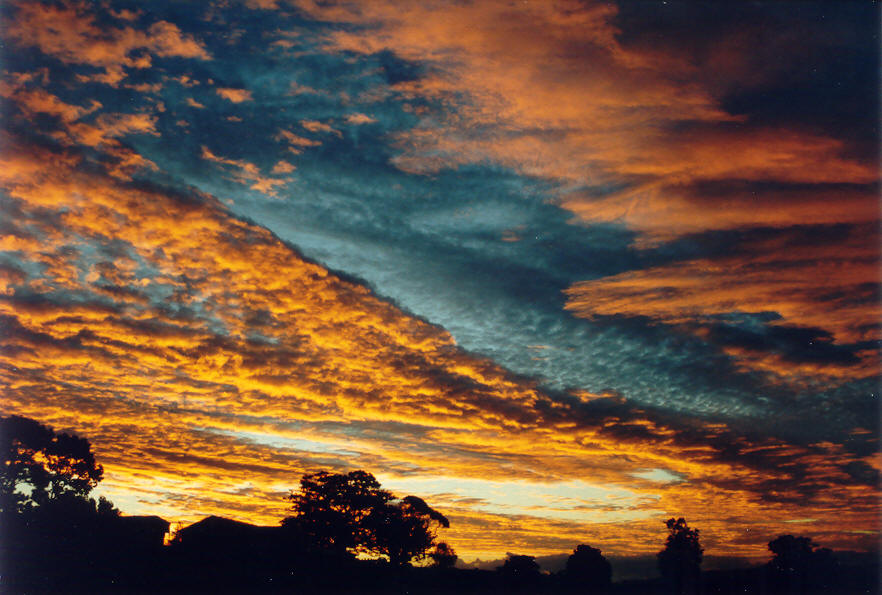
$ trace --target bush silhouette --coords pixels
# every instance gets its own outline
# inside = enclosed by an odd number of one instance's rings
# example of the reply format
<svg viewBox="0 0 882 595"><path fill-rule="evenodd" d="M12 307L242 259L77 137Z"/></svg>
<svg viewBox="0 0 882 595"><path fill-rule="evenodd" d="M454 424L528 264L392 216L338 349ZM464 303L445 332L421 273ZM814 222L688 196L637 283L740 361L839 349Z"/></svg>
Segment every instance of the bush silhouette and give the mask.
<svg viewBox="0 0 882 595"><path fill-rule="evenodd" d="M779 590L797 592L812 589L835 587L839 573L839 566L830 549L818 547L810 537L797 537L788 534L779 536L768 543L768 549L774 554L767 566L774 586Z"/></svg>
<svg viewBox="0 0 882 595"><path fill-rule="evenodd" d="M576 547L567 560L564 575L564 581L567 586L573 589L577 588L581 591L590 590L601 590L606 588L611 584L612 568L607 559L602 555L601 550L583 544Z"/></svg>
<svg viewBox="0 0 882 595"><path fill-rule="evenodd" d="M452 568L456 563L458 557L454 549L444 542L438 542L435 547L428 555L433 561L435 567L442 568Z"/></svg>
<svg viewBox="0 0 882 595"><path fill-rule="evenodd" d="M496 569L500 579L504 588L511 591L524 590L533 590L542 577L540 567L533 556L508 553L504 564Z"/></svg>

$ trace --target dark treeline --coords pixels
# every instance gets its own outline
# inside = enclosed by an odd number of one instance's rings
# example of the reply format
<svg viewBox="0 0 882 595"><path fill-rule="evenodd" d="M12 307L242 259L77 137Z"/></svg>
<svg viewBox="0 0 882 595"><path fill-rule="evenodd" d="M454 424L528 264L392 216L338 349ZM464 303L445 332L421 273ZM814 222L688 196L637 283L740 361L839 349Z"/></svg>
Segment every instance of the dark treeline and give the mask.
<svg viewBox="0 0 882 595"><path fill-rule="evenodd" d="M259 526L213 516L169 534L169 523L158 517L123 516L108 500L88 498L104 474L85 439L61 433L21 416L0 417L0 447L3 457L0 499L0 590L5 593L141 592L440 593L781 593L877 593L879 588L878 557L869 557L865 565L842 565L833 552L804 537L782 535L767 544L772 557L766 565L736 570L701 572L703 553L699 532L682 519L668 519L657 561L660 578L612 583L612 568L600 550L584 544L576 547L559 573L542 572L534 556L510 554L495 570L456 567L457 555L447 543L437 542L437 529L449 526L448 518L415 496L396 497L365 471L336 474L322 471L301 477L298 489L288 496L290 515L277 526Z"/></svg>

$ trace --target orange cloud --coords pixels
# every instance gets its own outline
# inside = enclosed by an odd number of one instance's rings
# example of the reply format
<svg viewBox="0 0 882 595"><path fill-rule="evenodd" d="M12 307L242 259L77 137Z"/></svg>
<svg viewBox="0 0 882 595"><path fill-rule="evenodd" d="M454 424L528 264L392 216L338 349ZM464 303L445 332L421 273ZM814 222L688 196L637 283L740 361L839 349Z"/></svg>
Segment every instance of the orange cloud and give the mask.
<svg viewBox="0 0 882 595"><path fill-rule="evenodd" d="M21 109L30 115L39 113L57 117L63 122L68 123L76 120L101 108L101 103L93 100L88 108L69 104L62 101L57 97L40 88L28 88L3 81L0 85L0 96L14 99Z"/></svg>
<svg viewBox="0 0 882 595"><path fill-rule="evenodd" d="M202 158L217 163L233 167L235 172L232 178L239 183L248 185L252 189L273 196L277 195L276 187L285 184L288 180L265 177L261 175L258 167L251 163L241 160L236 160L220 157L211 152L208 148L203 146L202 149ZM272 173L276 174L281 173L287 173L277 169L278 164L273 168Z"/></svg>
<svg viewBox="0 0 882 595"><path fill-rule="evenodd" d="M301 154L303 147L317 146L321 145L321 142L316 140L305 138L297 135L287 130L279 130L279 133L275 136L276 140L282 141L288 143L290 151L295 154Z"/></svg>
<svg viewBox="0 0 882 595"><path fill-rule="evenodd" d="M355 113L347 116L346 121L351 124L359 125L364 124L375 123L377 120L365 114L359 113Z"/></svg>
<svg viewBox="0 0 882 595"><path fill-rule="evenodd" d="M644 316L659 322L689 327L704 336L714 316L732 313L773 313L781 317L769 323L773 326L794 325L804 328L822 329L831 333L829 346L865 342L868 346L858 353L859 361L840 363L782 361L781 356L730 347L730 354L738 358L745 367L765 369L798 382L802 374L840 377L844 379L876 376L879 368L879 351L870 346L877 335L879 308L876 290L879 283L879 238L876 229L865 227L832 244L821 239L805 244L785 236L752 243L745 251L713 259L701 259L630 272L595 280L578 282L567 290L567 309L582 317L611 316ZM826 339L818 338L819 346L827 345Z"/></svg>
<svg viewBox="0 0 882 595"><path fill-rule="evenodd" d="M250 91L246 89L228 88L218 88L214 91L221 97L233 103L240 103L252 100L252 96Z"/></svg>
<svg viewBox="0 0 882 595"><path fill-rule="evenodd" d="M572 195L561 203L563 207L576 213L580 219L589 222L619 221L640 233L638 243L643 246L652 246L685 235L709 231L743 229L755 226L778 228L787 228L797 222L802 225L860 224L873 221L878 215L875 186L854 184L780 185L774 188L768 185L732 182L721 182L718 188L706 184L700 190L690 185L649 184L615 193L603 198Z"/></svg>
<svg viewBox="0 0 882 595"><path fill-rule="evenodd" d="M0 377L4 411L23 414L90 438L107 473L102 488L123 510L191 520L211 513L273 524L285 514L284 495L306 470L359 467L388 475L384 483L446 478L449 486L418 493L453 519L449 540L464 557L496 557L515 548L531 554L558 553L586 540L610 553L652 553L661 547L665 517L683 514L700 529L709 554L765 555L764 541L789 529L788 518L819 519L802 531L833 547L856 547L863 543L849 528L864 527L879 539L878 486L848 473L874 464L833 444L795 445L775 440L751 441L726 428L688 419L675 428L611 395L570 394L553 397L491 362L460 350L448 333L377 298L368 289L307 261L265 229L233 218L212 196L177 193L129 178L134 167L153 165L118 140L126 134L156 133L150 114L104 114L89 120L92 110L32 89L30 81L12 81L7 92L26 118L43 113L58 119L57 148L40 148L8 135L0 143L0 185L6 194L4 223L14 230L0 239L10 261L39 265L0 268ZM733 121L699 85L674 83L653 73L659 61L688 72L682 61L627 50L617 43L609 6L485 3L395 8L371 2L350 13L346 6L304 3L304 9L328 19L361 19L386 25L375 38L341 30L330 38L335 47L366 51L393 47L407 58L431 58L451 69L398 88L399 93L444 95L466 87L475 103L442 134L430 125L401 137L401 166L431 170L423 149L441 147L463 161L489 156L523 171L581 181L598 162L597 179L649 176L666 192L687 187L693 171L711 180L732 171L720 144L731 141L740 154L732 159L755 179L778 174L791 181L866 180L863 165L835 155L839 145L825 138L772 131L727 137L695 134L713 159L704 164L686 143L676 144L652 123L686 118L706 122ZM724 261L694 261L574 285L568 307L580 316L630 314L701 328L704 317L732 311L732 295L748 313L775 307L786 324L829 325L837 342L866 340L869 310L857 300L830 301L824 291L845 287L866 298L876 252L869 233L835 247L768 243ZM197 42L166 23L140 33L119 28L99 33L91 19L74 9L20 5L10 35L66 62L103 67L105 82L118 82L128 69L149 66L150 54L208 58ZM263 176L255 163L220 156L203 146L202 158L227 170L235 181L270 194L285 181ZM850 189L840 214L823 215L821 194L813 198L812 221L860 223L868 216L861 191ZM467 480L499 482L503 492L544 485L546 496L513 502L507 493L460 494L448 490ZM660 215L627 219L646 233L671 234ZM784 224L770 208L755 216L741 204L730 206L745 225L758 220ZM283 130L277 137L295 152L321 143ZM500 123L512 136L509 142L481 138L480 125ZM604 497L560 495L575 478ZM83 146L98 151L109 177L84 164ZM677 158L639 153L641 132L653 149L671 148ZM325 122L302 121L305 131L342 135ZM713 215L703 214L689 230L724 227ZM611 199L599 221L628 218ZM773 371L780 365L748 353L740 356ZM805 293L807 270L821 280L816 293ZM762 143L764 161L745 154L750 142ZM681 479L669 482L646 479L659 469ZM567 205L590 219L584 196ZM661 283L670 289L667 302L650 293ZM596 69L579 64L586 52L596 58ZM681 214L695 197L682 190ZM856 370L863 374L872 354L865 354ZM71 31L51 31L70 21ZM793 273L781 274L778 259ZM522 93L526 80L536 92Z"/></svg>
<svg viewBox="0 0 882 595"><path fill-rule="evenodd" d="M36 47L46 55L50 55L68 64L91 65L105 71L94 79L114 86L126 77L125 68L142 69L150 67L152 63L151 54L206 60L210 57L201 44L191 36L182 33L176 25L165 21L158 21L143 31L129 27L119 28L99 28L83 6L67 4L52 6L28 2L17 2L14 7L15 13L6 30L8 37L22 47Z"/></svg>
<svg viewBox="0 0 882 595"><path fill-rule="evenodd" d="M390 50L405 59L431 64L430 75L395 86L403 96L426 96L457 105L456 114L426 113L423 126L399 134L401 154L393 161L408 172L429 172L467 162L495 161L527 174L555 179L564 185L560 204L588 222L620 221L659 240L692 232L706 224L712 229L781 223L795 211L771 197L730 196L720 212L715 202L691 200L683 194L694 183L717 180L770 180L801 184L872 183L878 179L877 163L849 155L839 139L797 130L754 125L721 109L707 77L748 77L748 70L725 52L741 47L746 39L722 40L708 72L700 71L692 57L644 44L623 45L613 21L617 9L613 4L572 2L513 4L501 2L423 4L402 10L393 2L324 5L304 0L297 5L318 19L365 24L365 30L337 30L328 39L329 48L366 53ZM809 206L814 219L877 221L874 196L856 197L853 192L844 204L827 202L827 217ZM628 188L615 194L605 190L569 192L575 186Z"/></svg>
<svg viewBox="0 0 882 595"><path fill-rule="evenodd" d="M307 130L314 133L321 132L334 134L342 138L342 133L326 123L312 120L301 120L300 125Z"/></svg>
<svg viewBox="0 0 882 595"><path fill-rule="evenodd" d="M283 174L287 174L293 172L297 168L286 161L279 161L272 167L271 173L278 175Z"/></svg>
<svg viewBox="0 0 882 595"><path fill-rule="evenodd" d="M551 400L530 382L458 349L447 332L403 313L363 288L303 259L264 229L236 220L208 195L186 197L77 170L75 158L49 160L45 152L10 138L0 164L0 184L18 206L17 219L38 221L45 241L12 243L17 258L48 265L40 274L10 271L0 303L0 375L6 411L24 414L89 437L107 471L102 490L128 512L160 513L171 519L194 519L213 513L272 524L285 515L284 496L303 472L317 468L364 468L383 473L387 484L447 477L449 487L472 481L492 481L530 493L546 485L548 498L513 500L490 493L451 495L439 487L420 493L455 519L448 538L465 558L497 556L515 545L533 554L559 552L587 539L617 554L657 550L665 515L684 514L707 534L709 551L722 554L763 552L762 539L791 516L823 519L824 544L855 545L847 526L876 527L875 487L851 480L843 469L860 461L835 445L799 447L773 441L754 443L727 435L725 427L683 433L630 408L620 399L602 395L573 395L571 401ZM576 478L608 498L554 496ZM667 484L639 478L637 473L661 468L683 479ZM801 493L800 476L811 478L812 494ZM89 299L65 300L64 291L74 291ZM206 149L207 158L239 168ZM716 440L737 454L726 459ZM737 532L751 527L755 540ZM86 242L92 250L71 249Z"/></svg>
<svg viewBox="0 0 882 595"><path fill-rule="evenodd" d="M304 0L296 4L315 18L362 26L337 30L327 36L327 48L369 54L386 51L427 66L422 77L394 85L401 99L428 98L450 109L421 111L421 124L396 136L400 153L391 161L411 173L431 173L465 163L490 161L556 183L556 203L575 214L574 222L621 224L636 232L636 247L652 247L690 234L760 228L787 229L796 225L852 225L864 230L879 227L878 165L873 157L859 154L842 139L801 127L761 123L723 109L720 89L775 77L775 68L755 68L752 32L729 32L698 56L671 43L661 44L627 37L616 25L617 6L596 2L512 3L498 2L421 4L403 9L393 2L323 4ZM880 312L869 287L878 286L878 234L860 232L843 245L807 250L766 261L760 252L748 246L748 256L703 259L577 283L568 292L568 308L580 316L641 316L707 333L701 321L731 312L774 313L782 317L778 324L819 329L833 337L833 345L870 339ZM865 348L848 365L783 361L780 356L731 345L725 348L745 369L762 369L800 381L802 376L866 377L878 372L878 350ZM784 47L788 33L770 40Z"/></svg>
<svg viewBox="0 0 882 595"><path fill-rule="evenodd" d="M142 168L156 169L156 165L120 142L117 138L130 134L158 134L155 128L155 116L145 113L126 114L114 113L102 113L89 124L82 119L101 108L101 104L93 100L88 108L67 103L40 88L30 88L30 77L21 77L13 83L4 80L0 86L0 95L12 99L25 121L32 122L37 114L46 114L58 118L60 124L50 135L64 146L79 145L102 149L104 153L102 164L111 175L120 179L129 179L134 172Z"/></svg>

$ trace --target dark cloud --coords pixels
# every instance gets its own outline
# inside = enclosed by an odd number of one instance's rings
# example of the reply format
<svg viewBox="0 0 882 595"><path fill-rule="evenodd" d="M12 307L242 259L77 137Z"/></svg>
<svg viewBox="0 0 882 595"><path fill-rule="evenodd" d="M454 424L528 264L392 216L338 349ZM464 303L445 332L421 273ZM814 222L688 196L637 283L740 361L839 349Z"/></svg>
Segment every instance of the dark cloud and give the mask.
<svg viewBox="0 0 882 595"><path fill-rule="evenodd" d="M750 124L794 125L831 133L857 143L866 156L874 154L878 130L866 123L866 115L878 113L879 52L878 47L879 7L873 3L843 2L835 5L825 2L801 2L797 5L742 3L723 6L697 5L680 2L656 3L621 3L614 21L621 31L619 38L627 46L654 47L688 61L710 85L729 114L748 115Z"/></svg>

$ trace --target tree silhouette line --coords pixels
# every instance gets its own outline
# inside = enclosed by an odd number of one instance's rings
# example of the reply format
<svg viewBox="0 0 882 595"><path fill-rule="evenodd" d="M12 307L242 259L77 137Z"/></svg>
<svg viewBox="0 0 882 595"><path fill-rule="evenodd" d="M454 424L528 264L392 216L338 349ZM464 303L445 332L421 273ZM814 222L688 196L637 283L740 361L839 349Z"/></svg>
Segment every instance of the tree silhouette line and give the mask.
<svg viewBox="0 0 882 595"><path fill-rule="evenodd" d="M321 593L353 592L394 593L687 593L872 593L878 588L878 563L843 570L832 551L818 546L810 538L781 535L767 544L773 558L764 566L732 571L701 572L703 553L698 529L690 528L684 518L666 520L667 539L656 557L660 578L612 583L612 566L599 549L583 544L576 547L559 573L543 573L534 556L510 554L495 571L456 567L457 554L448 543L437 541L437 530L451 526L448 519L417 496L396 497L366 471L308 473L300 479L299 488L287 496L291 514L276 527L259 526L214 516L180 529L169 539L169 523L158 517L123 516L107 499L88 497L104 476L87 439L56 431L34 420L14 415L0 418L0 449L3 457L0 478L0 590L11 593L60 592L256 592Z"/></svg>

